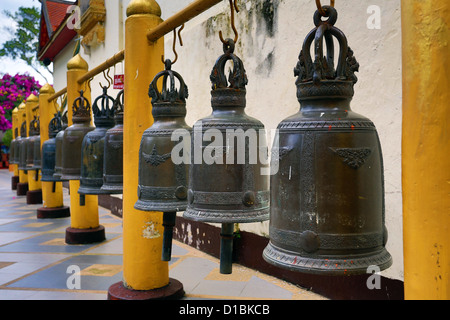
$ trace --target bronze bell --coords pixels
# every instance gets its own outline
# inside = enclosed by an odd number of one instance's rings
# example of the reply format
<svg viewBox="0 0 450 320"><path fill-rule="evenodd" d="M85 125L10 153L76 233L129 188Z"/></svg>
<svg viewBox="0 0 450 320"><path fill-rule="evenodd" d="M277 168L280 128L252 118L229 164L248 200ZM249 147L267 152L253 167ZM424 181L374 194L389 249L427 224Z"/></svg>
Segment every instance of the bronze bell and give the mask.
<svg viewBox="0 0 450 320"><path fill-rule="evenodd" d="M81 157L81 146L84 138L87 133L95 129L90 123L91 121L91 107L89 101L83 96L83 92L81 89L80 95L74 102L72 107L73 111L72 122L73 120L73 124L64 130L64 134L62 144L62 180L80 180L81 168L80 169Z"/></svg>
<svg viewBox="0 0 450 320"><path fill-rule="evenodd" d="M148 211L158 211L163 212L163 223L164 227L162 261L169 261L171 254L172 233L177 211L185 211L187 203L187 193L189 168L187 163L173 161L171 154L177 142L171 140L175 130L180 130L190 136L191 128L185 123L186 109L186 99L188 95L188 89L179 73L171 70L171 60L165 60L165 70L158 73L153 80L149 87L149 95L152 99L152 113L154 120L153 125L143 132L139 153L139 169L138 200L134 206L137 210ZM157 83L161 77L163 80L162 91L158 92ZM176 79L179 83L179 90L176 89Z"/></svg>
<svg viewBox="0 0 450 320"><path fill-rule="evenodd" d="M68 126L67 111L67 110L62 114L61 119L61 131L58 132L55 138L55 167L53 177L58 180L55 181L64 181L62 178L62 155L63 157L62 148L62 143L64 135L64 133Z"/></svg>
<svg viewBox="0 0 450 320"><path fill-rule="evenodd" d="M34 145L35 141L38 137L39 133L38 120L35 115L34 120L30 121L29 130L29 136L27 140L27 158L26 162L28 170L35 170L33 169L32 169L34 165Z"/></svg>
<svg viewBox="0 0 450 320"><path fill-rule="evenodd" d="M54 182L58 182L62 180L54 176L55 171L56 153L56 136L62 129L61 115L58 111L53 119L49 122L49 139L45 141L42 145L41 164L41 171L42 175L41 177L41 181Z"/></svg>
<svg viewBox="0 0 450 320"><path fill-rule="evenodd" d="M18 151L19 159L19 164L18 169L27 172L28 168L27 167L27 148L29 137L27 137L26 126L26 121L24 121L21 126L21 137L22 137L19 141L19 153Z"/></svg>
<svg viewBox="0 0 450 320"><path fill-rule="evenodd" d="M113 107L115 99L107 94L108 87L103 87L103 94L96 98L92 106L95 124L95 129L87 133L82 141L81 150L81 168L80 176L81 178L78 194L106 194L107 192L101 189L103 182L104 145L106 132L114 126L114 111Z"/></svg>
<svg viewBox="0 0 450 320"><path fill-rule="evenodd" d="M328 20L322 21L319 11L315 11L314 20L316 27L309 33L304 42L295 71L298 100L300 104L299 112L282 121L278 127L278 138L274 142L271 165L278 168L278 172L271 176L271 194L270 241L263 253L264 260L274 265L299 272L332 275L359 274L366 273L369 265L376 265L382 270L391 266L391 256L386 250L387 232L385 227L383 162L379 138L374 125L369 119L352 111L349 106L354 93L353 87L357 80L355 73L359 67L345 36L335 25L338 13L332 6L323 6ZM337 39L340 46L337 68L334 70L333 57L334 53L333 36ZM314 63L310 55L310 47L314 40ZM327 49L325 58L323 51L324 37Z"/></svg>
<svg viewBox="0 0 450 320"><path fill-rule="evenodd" d="M103 177L103 185L101 186L101 190L111 194L121 194L123 191L123 115L124 109L123 100L124 92L122 89L118 94L114 102L114 118L115 126L107 131L104 140L105 145L104 150Z"/></svg>
<svg viewBox="0 0 450 320"><path fill-rule="evenodd" d="M41 150L40 129L40 122L38 117L36 120L36 126L35 131L36 129L35 137L33 141L33 165L31 169L37 171L41 170Z"/></svg>
<svg viewBox="0 0 450 320"><path fill-rule="evenodd" d="M233 39L227 39L224 44L224 53L217 61L212 71L210 78L212 82L211 101L213 111L211 115L196 122L193 127L192 152L191 159L188 198L188 205L183 217L197 221L222 223L221 260L220 273L231 273L231 251L234 223L247 223L267 220L269 216L269 182L268 175L264 172L268 165L259 155L264 154L267 158L267 147L263 123L245 114L246 99L245 101L247 78L242 61L233 53L235 45ZM233 62L233 70L231 70L227 81L224 71L225 63L230 60Z"/></svg>

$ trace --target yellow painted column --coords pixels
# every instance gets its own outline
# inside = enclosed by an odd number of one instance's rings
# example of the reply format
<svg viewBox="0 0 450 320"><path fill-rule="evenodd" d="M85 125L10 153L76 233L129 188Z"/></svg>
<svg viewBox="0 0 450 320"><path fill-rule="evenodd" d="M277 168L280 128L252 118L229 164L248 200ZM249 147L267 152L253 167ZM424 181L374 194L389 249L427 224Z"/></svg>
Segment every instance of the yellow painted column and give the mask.
<svg viewBox="0 0 450 320"><path fill-rule="evenodd" d="M37 209L37 218L53 218L66 217L70 216L70 207L64 206L63 195L63 187L62 182L42 181L42 201L44 207ZM49 125L54 116L57 111L55 101L48 102L48 100L55 92L54 88L49 84L45 84L40 90L39 98L40 114L40 133L41 151L43 145L49 138Z"/></svg>
<svg viewBox="0 0 450 320"><path fill-rule="evenodd" d="M163 38L154 43L149 43L146 36L147 32L162 22L160 6L153 0L132 0L127 8L127 19L125 25L125 55L124 120L124 157L123 230L123 282L111 286L108 293L108 299L126 299L129 290L140 290L139 297L135 291L133 297L137 299L150 299L157 297L178 296L182 290L182 285L177 281L169 278L168 261L161 261L163 233L162 220L162 212L145 212L134 209L134 205L137 200L139 151L140 142L143 133L153 122L151 111L151 102L147 94L149 84L157 73L164 69L161 58L164 52ZM165 290L157 290L164 286Z"/></svg>
<svg viewBox="0 0 450 320"><path fill-rule="evenodd" d="M13 139L16 139L15 143L19 142L17 140L20 135L20 128L18 122L19 122L18 115L18 107L17 107L13 109L12 114L12 127ZM10 164L9 167L11 172L13 172L13 178L16 177L17 182L18 180L19 173L18 168L18 164L13 164L10 162L14 159L9 159ZM11 150L10 153L11 155Z"/></svg>
<svg viewBox="0 0 450 320"><path fill-rule="evenodd" d="M27 98L26 103L26 107L27 129L27 134L28 138L30 135L29 123L34 119L35 110L33 113L33 107L34 109L37 105L38 107L39 102L38 98L33 94L32 94ZM28 180L28 190L30 191L34 191L41 190L41 183L38 174L35 172L38 170L27 170Z"/></svg>
<svg viewBox="0 0 450 320"><path fill-rule="evenodd" d="M448 125L450 117L450 2L446 0L423 1L419 0L402 0L403 97L402 168L404 255L404 277L405 299L450 299L450 154L450 131Z"/></svg>
<svg viewBox="0 0 450 320"><path fill-rule="evenodd" d="M77 193L80 186L80 180L69 180L70 196L71 226L66 229L66 242L71 244L97 242L105 240L104 228L99 225L98 202L98 195L85 195L85 205L80 205L80 195ZM83 90L85 98L90 101L90 87L84 84L78 84L77 80L88 71L88 63L82 58L80 54L76 54L67 64L67 96L68 110L67 114L68 118L68 130L73 123L72 119L73 113L72 107L74 100L80 96L79 91Z"/></svg>

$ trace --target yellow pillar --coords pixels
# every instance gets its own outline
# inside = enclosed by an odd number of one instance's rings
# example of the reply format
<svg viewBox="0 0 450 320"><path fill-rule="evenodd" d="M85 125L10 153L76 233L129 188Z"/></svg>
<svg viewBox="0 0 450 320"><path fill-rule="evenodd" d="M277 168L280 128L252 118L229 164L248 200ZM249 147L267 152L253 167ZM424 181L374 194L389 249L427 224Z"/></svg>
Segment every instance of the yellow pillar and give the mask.
<svg viewBox="0 0 450 320"><path fill-rule="evenodd" d="M85 195L85 205L80 205L80 195L77 193L80 186L80 180L69 180L70 196L71 226L66 229L66 243L71 244L75 244L99 242L105 240L104 226L99 225L98 202L98 195ZM83 90L85 99L90 100L90 93L89 86L82 84L78 84L77 80L88 71L88 63L82 58L80 54L76 54L67 64L67 80L68 126L67 131L73 123L72 119L73 113L72 106L75 99L79 97L79 91Z"/></svg>
<svg viewBox="0 0 450 320"><path fill-rule="evenodd" d="M404 270L405 299L450 299L450 160L450 132L448 125L450 114L449 102L450 98L450 4L448 0L423 1L419 0L402 0L403 95L402 170L403 202Z"/></svg>
<svg viewBox="0 0 450 320"><path fill-rule="evenodd" d="M145 212L134 209L134 205L137 200L139 149L142 134L153 122L151 114L151 102L147 95L148 86L158 72L164 69L161 59L164 49L163 38L154 43L149 43L146 36L147 32L162 22L160 6L153 0L132 0L127 9L127 18L125 26L125 78L124 99L125 103L124 120L124 158L123 229L123 282L116 283L109 288L108 299L147 299L177 297L183 294L183 287L176 279L169 279L168 262L161 261L163 232L161 212Z"/></svg>
<svg viewBox="0 0 450 320"><path fill-rule="evenodd" d="M42 201L44 207L37 209L37 218L57 218L70 216L70 207L64 206L63 197L63 187L61 182L42 181ZM40 90L39 98L40 116L40 134L41 150L45 141L49 140L49 124L54 115L57 111L56 106L54 101L48 102L48 98L52 96L55 92L54 88L50 84L45 84Z"/></svg>
<svg viewBox="0 0 450 320"><path fill-rule="evenodd" d="M27 170L28 180L28 190L26 194L27 196L27 204L35 204L42 203L42 196L41 183L39 175L39 170ZM27 136L30 137L30 124L34 119L34 115L39 115L39 109L33 110L34 109L39 108L38 104L39 102L38 97L33 94L27 97L26 106L27 130Z"/></svg>

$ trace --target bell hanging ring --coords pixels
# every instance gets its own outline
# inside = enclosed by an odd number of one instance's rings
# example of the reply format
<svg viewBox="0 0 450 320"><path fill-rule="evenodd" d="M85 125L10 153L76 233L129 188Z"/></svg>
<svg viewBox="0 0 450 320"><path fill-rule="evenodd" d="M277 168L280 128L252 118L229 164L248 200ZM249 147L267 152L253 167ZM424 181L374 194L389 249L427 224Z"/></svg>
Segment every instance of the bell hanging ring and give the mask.
<svg viewBox="0 0 450 320"><path fill-rule="evenodd" d="M91 120L91 107L89 101L84 97L84 93L81 89L79 97L75 99L72 107L73 111L72 120L73 124L64 130L64 134L62 142L62 180L80 180L81 170L81 146L84 138L87 133L96 129L90 124Z"/></svg>
<svg viewBox="0 0 450 320"><path fill-rule="evenodd" d="M188 96L188 89L181 76L176 72L172 70L170 60L165 61L166 69L156 75L149 87L149 95L152 100L152 113L154 120L153 125L143 132L139 153L139 171L138 200L134 207L139 210L146 211L163 211L163 221L164 229L162 261L169 261L171 254L172 232L176 217L176 212L185 210L187 205L187 194L189 167L184 160L183 150L178 153L179 159L173 159L172 153L178 142L172 140L173 135L181 132L184 143L190 146L190 139L191 128L185 123L186 109L186 100ZM157 83L160 78L163 78L162 92L158 92ZM178 81L180 87L176 90L176 80Z"/></svg>
<svg viewBox="0 0 450 320"><path fill-rule="evenodd" d="M103 87L103 94L96 98L92 106L95 124L95 129L87 133L84 137L81 147L81 159L80 186L77 192L82 195L88 194L93 195L104 194L109 193L101 189L103 182L104 148L105 136L107 131L114 126L114 111L113 107L115 99L108 95L107 91L108 87Z"/></svg>
<svg viewBox="0 0 450 320"><path fill-rule="evenodd" d="M123 193L123 119L124 105L123 100L124 92L123 88L118 94L114 102L114 118L115 126L106 132L104 140L104 152L103 175L103 185L101 186L101 190L111 194L119 194Z"/></svg>
<svg viewBox="0 0 450 320"><path fill-rule="evenodd" d="M271 211L269 231L270 241L263 253L264 259L275 266L306 273L333 275L364 274L370 265L376 265L382 270L388 268L393 261L386 249L387 235L385 224L383 162L379 138L373 122L349 109L354 92L354 85L357 81L355 74L359 66L343 32L334 26L337 19L337 12L332 6L323 6L329 20L322 21L320 11L315 11L314 20L316 27L306 37L295 69L297 96L300 106L299 112L282 121L278 127L278 135L273 144L271 165L278 168L278 172L271 176ZM337 38L340 45L338 63L335 70L333 37ZM314 63L310 53L310 48L314 40ZM323 51L324 39L327 47L326 57Z"/></svg>

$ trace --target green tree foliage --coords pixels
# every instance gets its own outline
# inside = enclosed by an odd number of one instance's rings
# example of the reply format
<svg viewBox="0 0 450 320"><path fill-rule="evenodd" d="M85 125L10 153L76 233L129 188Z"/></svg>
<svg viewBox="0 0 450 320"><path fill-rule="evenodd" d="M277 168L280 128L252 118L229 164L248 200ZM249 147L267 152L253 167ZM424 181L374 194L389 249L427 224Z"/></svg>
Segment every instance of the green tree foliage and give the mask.
<svg viewBox="0 0 450 320"><path fill-rule="evenodd" d="M41 62L37 60L39 32L40 12L38 8L34 7L26 8L28 7L19 7L18 11L12 14L11 12L5 10L4 14L15 21L16 21L17 25L16 31L10 28L6 28L9 33L14 37L10 40L5 42L0 49L0 57L8 57L14 59L20 59L24 61L37 72L46 79L46 77L40 72L39 67L45 67L51 74L51 71Z"/></svg>

